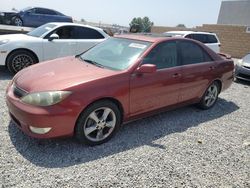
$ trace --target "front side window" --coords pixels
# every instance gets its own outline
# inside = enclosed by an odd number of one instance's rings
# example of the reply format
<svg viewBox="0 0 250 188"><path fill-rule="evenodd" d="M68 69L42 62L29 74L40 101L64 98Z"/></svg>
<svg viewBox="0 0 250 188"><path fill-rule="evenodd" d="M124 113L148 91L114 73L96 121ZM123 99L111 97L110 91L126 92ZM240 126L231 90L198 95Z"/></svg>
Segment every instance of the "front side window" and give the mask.
<svg viewBox="0 0 250 188"><path fill-rule="evenodd" d="M103 67L115 70L125 70L135 62L142 53L146 51L151 44L150 42L147 42L135 40L120 38L110 38L87 51L80 56L80 59L85 61L86 62L92 63Z"/></svg>
<svg viewBox="0 0 250 188"><path fill-rule="evenodd" d="M207 53L201 47L196 44L192 42L187 41L183 41L179 43L180 47L181 57L183 66L184 65L195 64L200 63L212 61L212 60Z"/></svg>
<svg viewBox="0 0 250 188"><path fill-rule="evenodd" d="M157 69L161 69L173 67L177 66L177 46L176 42L164 42L159 44L145 57L144 61L143 59L143 64L155 64L157 68Z"/></svg>
<svg viewBox="0 0 250 188"><path fill-rule="evenodd" d="M61 27L54 32L59 36L59 39L73 39L74 37L72 36L74 36L73 32L74 34L74 27L70 26L65 26Z"/></svg>

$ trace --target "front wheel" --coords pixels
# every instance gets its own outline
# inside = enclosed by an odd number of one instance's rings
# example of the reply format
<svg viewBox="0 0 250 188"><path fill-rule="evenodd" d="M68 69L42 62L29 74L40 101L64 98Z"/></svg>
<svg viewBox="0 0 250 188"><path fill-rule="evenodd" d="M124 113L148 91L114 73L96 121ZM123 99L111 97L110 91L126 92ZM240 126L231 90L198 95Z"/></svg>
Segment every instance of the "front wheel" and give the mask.
<svg viewBox="0 0 250 188"><path fill-rule="evenodd" d="M79 141L86 144L94 146L94 145L98 145L108 141L117 131L120 126L121 122L121 116L120 111L117 105L110 101L99 101L89 106L80 116L77 122L75 130L75 135L78 140Z"/></svg>
<svg viewBox="0 0 250 188"><path fill-rule="evenodd" d="M22 69L29 66L34 64L38 62L37 58L30 52L25 50L19 50L11 53L7 59L7 62L6 62L8 70L12 73L14 74L21 70Z"/></svg>
<svg viewBox="0 0 250 188"><path fill-rule="evenodd" d="M205 109L209 109L212 108L215 104L218 98L220 88L218 83L217 82L213 82L207 89L200 102L198 105L200 108L207 110Z"/></svg>

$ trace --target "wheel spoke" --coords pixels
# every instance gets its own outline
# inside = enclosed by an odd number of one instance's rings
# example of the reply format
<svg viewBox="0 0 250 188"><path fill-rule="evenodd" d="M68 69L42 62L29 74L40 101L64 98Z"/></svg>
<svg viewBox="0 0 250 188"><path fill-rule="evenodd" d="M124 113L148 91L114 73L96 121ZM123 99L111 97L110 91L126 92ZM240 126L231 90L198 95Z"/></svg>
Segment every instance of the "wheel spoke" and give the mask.
<svg viewBox="0 0 250 188"><path fill-rule="evenodd" d="M96 126L92 126L85 129L85 134L88 135L95 131L96 130L97 130Z"/></svg>
<svg viewBox="0 0 250 188"><path fill-rule="evenodd" d="M114 128L115 126L115 121L109 121L111 122L106 122L106 127L110 128Z"/></svg>
<svg viewBox="0 0 250 188"><path fill-rule="evenodd" d="M209 98L210 100L210 96L205 96L205 100L206 102Z"/></svg>
<svg viewBox="0 0 250 188"><path fill-rule="evenodd" d="M96 138L99 140L103 139L104 135L103 134L103 130L101 128L97 133Z"/></svg>
<svg viewBox="0 0 250 188"><path fill-rule="evenodd" d="M111 111L112 110L108 108L104 108L106 109L104 110L102 119L105 120L106 120Z"/></svg>
<svg viewBox="0 0 250 188"><path fill-rule="evenodd" d="M100 121L95 112L95 111L91 113L89 117L97 123Z"/></svg>

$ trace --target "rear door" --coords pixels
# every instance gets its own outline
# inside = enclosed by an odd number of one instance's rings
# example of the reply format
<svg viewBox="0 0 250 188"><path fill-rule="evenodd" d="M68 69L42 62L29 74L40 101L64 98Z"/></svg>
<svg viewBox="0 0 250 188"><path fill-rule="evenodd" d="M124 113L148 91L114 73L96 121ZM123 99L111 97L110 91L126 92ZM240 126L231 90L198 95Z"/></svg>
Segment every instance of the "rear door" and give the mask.
<svg viewBox="0 0 250 188"><path fill-rule="evenodd" d="M214 61L212 59L207 53L204 49L194 42L190 41L178 41L178 45L179 51L181 55L182 73L182 79L180 101L184 102L185 101L193 100L198 99L202 96L209 84L214 78L216 73L215 71L216 65Z"/></svg>
<svg viewBox="0 0 250 188"><path fill-rule="evenodd" d="M134 73L131 75L130 86L130 112L131 116L157 109L167 106L175 104L179 102L180 87L181 77L181 68L178 63L178 59L176 41L172 42L165 42L157 45L147 56L144 60L142 64L154 64L157 66L157 70L155 73L141 74L143 75Z"/></svg>
<svg viewBox="0 0 250 188"><path fill-rule="evenodd" d="M80 26L74 26L73 37L74 37L76 44L77 42L76 49L76 53L79 54L89 49L99 43L104 41L105 39L105 38L101 33L94 29L86 27Z"/></svg>

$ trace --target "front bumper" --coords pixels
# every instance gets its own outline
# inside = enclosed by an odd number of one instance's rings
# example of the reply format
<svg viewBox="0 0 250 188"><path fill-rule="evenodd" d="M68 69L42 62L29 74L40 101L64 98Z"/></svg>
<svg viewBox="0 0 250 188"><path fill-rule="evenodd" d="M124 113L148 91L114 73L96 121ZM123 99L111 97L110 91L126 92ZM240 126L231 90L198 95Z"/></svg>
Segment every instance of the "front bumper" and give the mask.
<svg viewBox="0 0 250 188"><path fill-rule="evenodd" d="M62 137L73 136L74 132L74 129L78 113L78 108L76 111L73 106L72 109L70 106L64 107L60 105L55 105L45 108L28 105L21 102L13 93L13 87L8 87L6 95L6 101L9 111L10 116L14 123L26 134L32 137L37 138L49 138ZM51 130L44 134L37 134L31 131L32 128L30 126L37 128L43 128L45 129L49 127Z"/></svg>
<svg viewBox="0 0 250 188"><path fill-rule="evenodd" d="M0 24L4 24L11 25L12 21L12 17L11 17L7 15L1 16L0 14Z"/></svg>
<svg viewBox="0 0 250 188"><path fill-rule="evenodd" d="M5 65L7 56L8 55L8 51L4 50L3 51L0 47L0 65Z"/></svg>
<svg viewBox="0 0 250 188"><path fill-rule="evenodd" d="M235 77L243 80L250 81L250 67L236 65L235 70Z"/></svg>

